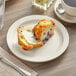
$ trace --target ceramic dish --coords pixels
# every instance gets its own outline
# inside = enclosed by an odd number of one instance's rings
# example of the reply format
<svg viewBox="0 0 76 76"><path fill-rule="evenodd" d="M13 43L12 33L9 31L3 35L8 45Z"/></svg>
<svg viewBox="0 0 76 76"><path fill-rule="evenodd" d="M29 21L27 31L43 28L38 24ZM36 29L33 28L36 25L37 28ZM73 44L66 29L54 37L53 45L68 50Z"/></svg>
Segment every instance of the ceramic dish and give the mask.
<svg viewBox="0 0 76 76"><path fill-rule="evenodd" d="M27 16L22 18L18 20L14 23L12 25L9 29L7 35L7 41L8 47L9 47L11 52L15 55L21 59L31 62L43 62L50 61L58 57L62 54L63 54L67 47L68 47L69 41L69 36L67 31L63 25L64 24L62 24L56 20L50 17L42 15L30 15L32 16ZM44 46L33 49L32 50L24 51L20 45L18 43L17 32L17 28L21 25L23 25L27 27L28 26L33 26L38 23L39 20L43 20L41 19L45 19L49 20L51 19L55 22L56 26L55 33Z"/></svg>

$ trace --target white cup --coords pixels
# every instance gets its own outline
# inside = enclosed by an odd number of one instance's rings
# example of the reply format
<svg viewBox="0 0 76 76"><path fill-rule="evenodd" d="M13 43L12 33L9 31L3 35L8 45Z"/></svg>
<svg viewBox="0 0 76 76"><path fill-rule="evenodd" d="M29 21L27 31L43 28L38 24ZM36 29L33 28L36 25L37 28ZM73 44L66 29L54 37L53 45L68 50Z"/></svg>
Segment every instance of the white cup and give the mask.
<svg viewBox="0 0 76 76"><path fill-rule="evenodd" d="M65 2L68 1L68 0L66 0L64 3L64 0L61 0L61 4L66 13L72 16L76 16L76 6L70 5L67 3ZM70 0L71 1L75 1L76 4L76 0Z"/></svg>

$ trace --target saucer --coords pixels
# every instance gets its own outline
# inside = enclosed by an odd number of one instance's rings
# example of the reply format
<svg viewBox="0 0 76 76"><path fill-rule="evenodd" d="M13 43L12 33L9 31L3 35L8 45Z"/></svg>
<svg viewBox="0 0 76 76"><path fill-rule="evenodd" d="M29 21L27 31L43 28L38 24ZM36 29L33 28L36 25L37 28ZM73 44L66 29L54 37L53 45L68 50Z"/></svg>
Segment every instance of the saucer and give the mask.
<svg viewBox="0 0 76 76"><path fill-rule="evenodd" d="M56 9L57 9L58 6L61 2L61 0L57 0L54 7L54 11L57 16L62 20L69 23L76 23L76 17L71 16L66 13L62 14L59 14Z"/></svg>

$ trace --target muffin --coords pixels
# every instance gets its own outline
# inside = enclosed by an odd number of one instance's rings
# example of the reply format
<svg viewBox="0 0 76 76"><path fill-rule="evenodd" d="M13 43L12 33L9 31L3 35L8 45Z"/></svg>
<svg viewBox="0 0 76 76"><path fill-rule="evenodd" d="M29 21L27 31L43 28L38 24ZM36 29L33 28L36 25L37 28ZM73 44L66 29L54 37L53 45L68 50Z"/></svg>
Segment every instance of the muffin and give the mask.
<svg viewBox="0 0 76 76"><path fill-rule="evenodd" d="M55 25L54 21L50 20L42 19L44 20L39 21L37 25L35 26L34 26L33 30L34 34L38 40L43 41L41 42L46 43L49 39L54 33Z"/></svg>
<svg viewBox="0 0 76 76"><path fill-rule="evenodd" d="M50 38L54 33L55 25L54 21L50 20L42 19L44 20L40 20L37 25L34 26L32 30L31 28L32 31L30 31L34 33L34 40L36 37L37 42L36 43L32 43L27 40L26 35L22 32L26 31L26 30L24 26L20 26L17 28L18 36L18 44L21 45L24 50L30 50L30 49L44 45Z"/></svg>
<svg viewBox="0 0 76 76"><path fill-rule="evenodd" d="M36 47L41 46L42 46L42 42L39 40L38 39L37 43L30 43L30 42L26 40L26 38L25 34L22 33L26 30L24 26L21 26L17 28L18 36L18 44L21 45L24 50L29 50Z"/></svg>

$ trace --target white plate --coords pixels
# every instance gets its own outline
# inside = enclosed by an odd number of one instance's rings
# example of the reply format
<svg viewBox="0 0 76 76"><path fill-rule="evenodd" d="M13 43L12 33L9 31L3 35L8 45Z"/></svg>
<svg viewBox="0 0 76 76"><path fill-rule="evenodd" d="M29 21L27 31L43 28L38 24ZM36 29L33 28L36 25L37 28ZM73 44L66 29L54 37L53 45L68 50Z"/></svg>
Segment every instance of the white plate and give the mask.
<svg viewBox="0 0 76 76"><path fill-rule="evenodd" d="M70 23L76 23L76 17L73 17L65 13L63 14L62 15L57 12L56 9L61 1L62 0L57 0L54 7L54 11L57 16L64 21Z"/></svg>
<svg viewBox="0 0 76 76"><path fill-rule="evenodd" d="M60 56L66 49L68 45L69 41L69 36L67 31L63 25L59 22L56 20L52 18L47 16L37 15L32 15L30 16L24 17L20 19L14 23L12 25L9 29L7 35L7 42L8 46L13 54L22 59L27 61L34 62L44 62L52 60ZM50 19L54 20L54 21L56 25L55 33L50 39L44 46L33 49L32 50L24 51L20 45L18 44L17 33L17 28L21 25L29 26L33 26L37 24L39 20L43 20L41 19L46 19L50 20Z"/></svg>

